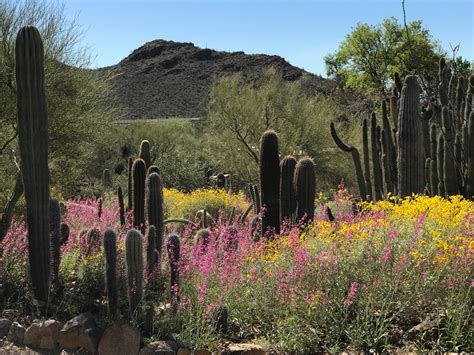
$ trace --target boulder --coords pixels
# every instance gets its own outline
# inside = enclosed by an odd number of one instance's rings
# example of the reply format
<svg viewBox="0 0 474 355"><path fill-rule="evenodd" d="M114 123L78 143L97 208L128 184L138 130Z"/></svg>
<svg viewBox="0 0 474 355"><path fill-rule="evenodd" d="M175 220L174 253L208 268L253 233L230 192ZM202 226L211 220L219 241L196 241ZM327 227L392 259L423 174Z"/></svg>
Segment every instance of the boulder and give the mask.
<svg viewBox="0 0 474 355"><path fill-rule="evenodd" d="M227 348L222 354L233 355L239 355L243 354L248 355L264 355L266 354L262 347L258 345L245 343L240 343L242 344L230 344Z"/></svg>
<svg viewBox="0 0 474 355"><path fill-rule="evenodd" d="M172 341L157 341L152 343L151 343L146 346L140 350L140 355L173 355L177 354L178 350L178 344Z"/></svg>
<svg viewBox="0 0 474 355"><path fill-rule="evenodd" d="M131 355L138 354L140 350L141 335L139 331L127 324L115 324L105 330L98 348L99 355Z"/></svg>
<svg viewBox="0 0 474 355"><path fill-rule="evenodd" d="M191 350L184 348L179 348L177 352L177 355L192 355L193 353L192 354Z"/></svg>
<svg viewBox="0 0 474 355"><path fill-rule="evenodd" d="M82 348L93 354L97 352L98 345L103 331L98 327L92 315L88 311L87 313L83 313L69 320L62 328L59 333L59 344L61 348L73 350L74 349Z"/></svg>
<svg viewBox="0 0 474 355"><path fill-rule="evenodd" d="M26 329L21 325L17 322L13 322L8 333L7 337L8 341L18 345L23 345L24 343L24 338Z"/></svg>
<svg viewBox="0 0 474 355"><path fill-rule="evenodd" d="M49 320L37 322L32 323L26 330L24 334L23 341L24 345L36 349L44 349L51 350L56 348L58 342L59 332L62 326L63 325L59 322L50 318Z"/></svg>
<svg viewBox="0 0 474 355"><path fill-rule="evenodd" d="M4 338L8 333L12 324L12 322L8 319L0 319L0 339Z"/></svg>

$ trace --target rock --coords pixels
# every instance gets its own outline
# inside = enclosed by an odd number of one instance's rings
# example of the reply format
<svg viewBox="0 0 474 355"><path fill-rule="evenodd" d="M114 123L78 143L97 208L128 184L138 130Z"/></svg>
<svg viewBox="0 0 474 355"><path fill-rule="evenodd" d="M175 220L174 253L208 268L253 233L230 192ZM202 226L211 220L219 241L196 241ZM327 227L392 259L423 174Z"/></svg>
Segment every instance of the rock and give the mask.
<svg viewBox="0 0 474 355"><path fill-rule="evenodd" d="M193 351L193 355L212 355L212 352L206 349L200 349Z"/></svg>
<svg viewBox="0 0 474 355"><path fill-rule="evenodd" d="M8 333L12 324L12 322L8 319L0 319L0 339L4 338Z"/></svg>
<svg viewBox="0 0 474 355"><path fill-rule="evenodd" d="M151 343L140 350L140 355L154 355L158 354L163 355L174 355L178 353L178 344L172 341L158 341L156 342ZM189 354L191 354L190 351Z"/></svg>
<svg viewBox="0 0 474 355"><path fill-rule="evenodd" d="M10 328L9 332L7 336L8 341L18 345L23 345L24 343L24 338L26 329L21 325L17 322L13 322Z"/></svg>
<svg viewBox="0 0 474 355"><path fill-rule="evenodd" d="M140 350L141 335L139 331L127 324L115 324L105 330L99 345L98 352L99 350L99 355L129 355L138 354ZM150 354L154 354L152 351Z"/></svg>
<svg viewBox="0 0 474 355"><path fill-rule="evenodd" d="M241 344L230 344L228 347L222 354L235 355L245 354L246 355L264 355L266 354L262 347L258 345L252 344L243 343Z"/></svg>
<svg viewBox="0 0 474 355"><path fill-rule="evenodd" d="M177 352L177 355L192 355L192 354L191 350L184 348L179 348Z"/></svg>
<svg viewBox="0 0 474 355"><path fill-rule="evenodd" d="M32 323L26 330L24 334L23 341L24 345L33 348L46 349L51 350L56 348L58 342L59 332L63 324L55 320L51 319L45 321Z"/></svg>
<svg viewBox="0 0 474 355"><path fill-rule="evenodd" d="M92 315L88 311L87 313L83 313L69 320L62 328L59 333L59 344L61 348L68 349L73 349L82 348L94 354L97 350L102 333L102 330L97 325Z"/></svg>

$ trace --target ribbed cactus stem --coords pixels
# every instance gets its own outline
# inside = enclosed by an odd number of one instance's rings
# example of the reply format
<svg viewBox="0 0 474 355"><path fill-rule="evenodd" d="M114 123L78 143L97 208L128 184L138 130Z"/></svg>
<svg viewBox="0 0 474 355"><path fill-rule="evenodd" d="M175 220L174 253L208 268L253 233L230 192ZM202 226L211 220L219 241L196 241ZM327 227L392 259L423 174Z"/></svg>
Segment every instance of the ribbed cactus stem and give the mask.
<svg viewBox="0 0 474 355"><path fill-rule="evenodd" d="M60 208L58 200L54 199L51 199L49 204L50 224L51 255L52 263L52 282L56 284L59 279L60 252L60 236L61 232L60 213Z"/></svg>
<svg viewBox="0 0 474 355"><path fill-rule="evenodd" d="M269 231L273 233L279 234L280 230L280 164L278 152L278 139L277 134L273 131L266 131L262 136L260 142L260 161L259 159L260 169L261 203L265 210L262 219L262 235Z"/></svg>
<svg viewBox="0 0 474 355"><path fill-rule="evenodd" d="M368 199L368 191L366 187L365 180L360 159L359 151L355 147L346 145L338 136L333 122L331 122L330 127L332 137L337 146L342 150L346 152L351 152L355 168L356 174L359 190L362 200L367 201Z"/></svg>
<svg viewBox="0 0 474 355"><path fill-rule="evenodd" d="M396 131L398 127L398 116L399 112L398 101L398 92L395 86L394 86L392 90L392 93L389 99L390 107L390 116L391 118L394 131Z"/></svg>
<svg viewBox="0 0 474 355"><path fill-rule="evenodd" d="M468 137L465 144L466 148L467 161L466 188L465 194L469 198L474 198L474 111L471 111L469 117L468 124L467 122L468 130Z"/></svg>
<svg viewBox="0 0 474 355"><path fill-rule="evenodd" d="M108 304L108 311L110 316L115 317L117 313L117 245L116 247L117 238L116 234L113 230L109 229L104 232L103 245L105 258L106 272L106 281Z"/></svg>
<svg viewBox="0 0 474 355"><path fill-rule="evenodd" d="M133 223L134 227L143 231L145 227L145 192L146 166L144 160L140 159L136 159L133 164L132 169L133 185L132 183L133 206L133 216L134 218Z"/></svg>
<svg viewBox="0 0 474 355"><path fill-rule="evenodd" d="M421 89L418 83L416 76L407 76L404 83L401 94L398 124L398 181L399 187L398 189L400 197L409 196L413 193L423 193L425 184L424 171L425 160L424 159L424 147L422 127L420 113L419 96Z"/></svg>
<svg viewBox="0 0 474 355"><path fill-rule="evenodd" d="M112 178L111 173L109 169L104 169L103 173L102 182L102 183L105 188L109 188L112 187Z"/></svg>
<svg viewBox="0 0 474 355"><path fill-rule="evenodd" d="M255 183L253 186L253 189L255 198L255 202L256 214L259 214L261 210L261 203L260 192L258 187Z"/></svg>
<svg viewBox="0 0 474 355"><path fill-rule="evenodd" d="M69 227L66 223L62 223L60 229L61 233L61 237L60 246L66 245L67 244L70 233L70 229Z"/></svg>
<svg viewBox="0 0 474 355"><path fill-rule="evenodd" d="M431 190L431 195L436 195L439 193L438 184L439 184L437 167L438 161L438 156L437 151L438 147L437 143L437 126L433 123L430 127L430 155L431 159L430 164L430 173L429 178Z"/></svg>
<svg viewBox="0 0 474 355"><path fill-rule="evenodd" d="M143 160L145 163L146 169L148 169L151 165L151 161L150 142L147 140L143 140L140 145L139 158Z"/></svg>
<svg viewBox="0 0 474 355"><path fill-rule="evenodd" d="M160 176L156 173L152 173L147 176L146 187L146 209L148 220L148 226L155 226L156 230L156 239L160 241L162 240L164 231L164 222L163 189ZM159 246L161 247L161 241ZM162 252L159 250L160 254Z"/></svg>
<svg viewBox="0 0 474 355"><path fill-rule="evenodd" d="M35 304L41 307L45 306L48 301L50 278L49 201L48 138L48 122L44 82L44 53L43 44L38 30L32 26L27 26L20 29L17 36L15 49L16 61L17 110L18 124L17 128L27 214L29 260L30 274Z"/></svg>
<svg viewBox="0 0 474 355"><path fill-rule="evenodd" d="M368 119L365 118L363 121L362 132L362 137L364 165L364 173L365 183L367 190L368 195L368 199L372 199L373 193L371 180L370 165L369 147L368 132Z"/></svg>
<svg viewBox="0 0 474 355"><path fill-rule="evenodd" d="M135 312L142 299L143 287L143 238L141 232L135 229L133 229L127 232L125 243L126 260L128 292L129 304L131 313Z"/></svg>
<svg viewBox="0 0 474 355"><path fill-rule="evenodd" d="M448 107L442 107L442 121L444 133L444 147L443 170L443 177L445 192L447 196L455 195L458 193L456 177L456 171L454 149L454 145L453 124L451 114Z"/></svg>
<svg viewBox="0 0 474 355"><path fill-rule="evenodd" d="M180 289L179 276L180 245L180 240L178 234L170 234L167 238L167 243L166 243L170 268L171 277L170 278L170 291L173 298L173 309L176 313L177 308L177 304L179 301L179 293Z"/></svg>
<svg viewBox="0 0 474 355"><path fill-rule="evenodd" d="M296 208L296 194L294 182L294 177L297 161L293 156L285 156L280 163L281 171L280 196L280 205L281 221L288 220L291 222L293 219Z"/></svg>
<svg viewBox="0 0 474 355"><path fill-rule="evenodd" d="M155 271L156 265L159 265L159 260L156 260L156 228L154 225L150 225L148 229L147 242L147 248L146 253L147 257L146 262L147 260L147 278L148 276L147 283L150 285L152 282L153 272Z"/></svg>
<svg viewBox="0 0 474 355"><path fill-rule="evenodd" d="M297 204L297 210L296 215L298 222L305 217L305 221L312 221L314 217L316 187L315 166L313 160L307 156L298 161L296 168L294 179L296 192Z"/></svg>
<svg viewBox="0 0 474 355"><path fill-rule="evenodd" d="M378 146L377 131L377 122L375 113L373 112L371 115L371 131L370 129L371 137L371 144L372 164L374 180L374 194L375 200L380 200L383 198L382 183L382 179L380 163L380 158Z"/></svg>
<svg viewBox="0 0 474 355"><path fill-rule="evenodd" d="M381 138L382 142L381 141L382 151L381 158L383 174L384 180L386 185L386 189L387 193L389 192L393 194L394 193L393 184L391 177L390 164L389 159L389 155L387 151L388 150L387 135L385 130L382 130L381 134Z"/></svg>
<svg viewBox="0 0 474 355"><path fill-rule="evenodd" d="M382 141L385 139L385 143L382 142L383 146L383 152L386 156L388 166L387 166L389 174L385 180L387 187L387 192L396 193L396 186L397 166L396 147L395 142L393 138L393 133L392 126L388 117L387 106L386 101L382 101L382 108L383 130L385 133L385 138L382 137Z"/></svg>
<svg viewBox="0 0 474 355"><path fill-rule="evenodd" d="M437 162L438 186L438 195L441 196L445 196L446 192L445 190L444 177L444 148L445 146L444 141L444 137L442 132L440 132L438 136L437 153Z"/></svg>
<svg viewBox="0 0 474 355"><path fill-rule="evenodd" d="M147 176L153 173L158 173L156 174L160 175L160 169L155 165L153 165L149 167L147 171Z"/></svg>
<svg viewBox="0 0 474 355"><path fill-rule="evenodd" d="M122 227L124 227L126 222L125 215L125 210L123 193L122 188L119 186L117 190L117 194L119 207L119 213L120 223Z"/></svg>

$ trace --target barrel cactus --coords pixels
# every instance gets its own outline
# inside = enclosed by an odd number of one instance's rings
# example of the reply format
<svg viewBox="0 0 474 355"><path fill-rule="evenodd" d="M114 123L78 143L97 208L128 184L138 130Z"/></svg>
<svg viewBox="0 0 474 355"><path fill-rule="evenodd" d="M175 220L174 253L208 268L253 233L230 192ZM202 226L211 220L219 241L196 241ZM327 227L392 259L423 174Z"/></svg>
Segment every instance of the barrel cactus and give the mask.
<svg viewBox="0 0 474 355"><path fill-rule="evenodd" d="M128 294L130 310L131 314L135 312L142 299L143 287L143 238L141 232L135 229L133 229L128 231L125 242L126 262L127 274Z"/></svg>
<svg viewBox="0 0 474 355"><path fill-rule="evenodd" d="M259 162L260 166L260 175L261 201L262 205L265 209L262 219L262 235L266 233L269 230L277 234L280 232L280 164L278 152L278 139L277 134L273 131L266 131L262 136L260 142L260 158Z"/></svg>
<svg viewBox="0 0 474 355"><path fill-rule="evenodd" d="M297 204L297 209L296 216L299 221L305 218L305 221L312 221L314 217L316 187L315 166L313 161L310 157L306 157L299 160L296 168L294 180L296 192Z"/></svg>
<svg viewBox="0 0 474 355"><path fill-rule="evenodd" d="M48 121L44 82L44 54L43 43L38 30L32 26L27 26L20 29L17 35L15 50L16 59L17 109L18 124L17 128L27 214L29 260L30 274L34 299L34 304L42 308L47 304L50 284L50 251L49 228L49 181L48 158Z"/></svg>
<svg viewBox="0 0 474 355"><path fill-rule="evenodd" d="M105 258L106 270L106 283L107 287L108 309L109 315L115 318L117 311L117 244L116 246L117 238L116 234L113 230L109 229L104 232L103 245Z"/></svg>

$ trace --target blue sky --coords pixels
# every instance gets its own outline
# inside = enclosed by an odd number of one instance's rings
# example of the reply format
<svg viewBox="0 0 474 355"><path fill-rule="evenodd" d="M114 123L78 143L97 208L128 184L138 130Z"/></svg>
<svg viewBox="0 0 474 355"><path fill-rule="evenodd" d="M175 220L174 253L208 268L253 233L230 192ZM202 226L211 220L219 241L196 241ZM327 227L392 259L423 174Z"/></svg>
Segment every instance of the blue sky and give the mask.
<svg viewBox="0 0 474 355"><path fill-rule="evenodd" d="M402 23L401 0L335 0L331 1L307 0L280 1L266 0L193 0L189 1L137 0L66 0L66 15L77 20L84 32L83 44L89 47L96 58L93 66L100 67L115 64L145 42L157 39L192 42L201 47L230 51L242 50L247 53L260 53L281 55L292 64L317 74L325 74L323 55L336 50L339 44L358 22L376 24L393 15ZM472 0L405 0L408 21L419 19L429 28L434 38L439 40L445 50L449 51L449 43L456 44L461 43L459 55L474 61L474 8Z"/></svg>

